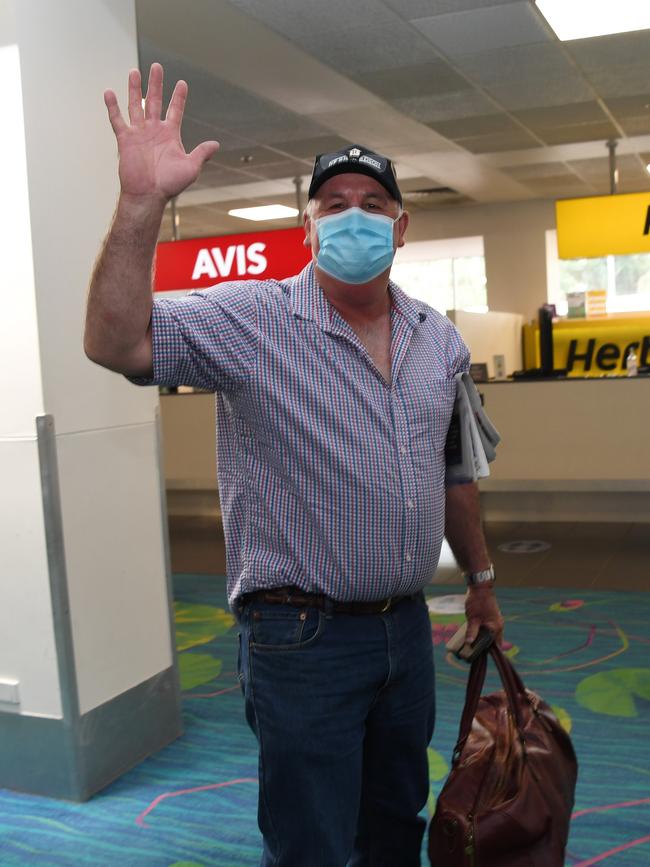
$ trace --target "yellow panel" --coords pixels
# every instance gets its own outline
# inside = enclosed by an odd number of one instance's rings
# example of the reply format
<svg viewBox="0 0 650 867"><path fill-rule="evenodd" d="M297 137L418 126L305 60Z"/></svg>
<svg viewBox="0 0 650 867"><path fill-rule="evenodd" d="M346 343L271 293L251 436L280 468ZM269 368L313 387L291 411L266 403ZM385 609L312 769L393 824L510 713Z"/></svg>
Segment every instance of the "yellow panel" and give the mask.
<svg viewBox="0 0 650 867"><path fill-rule="evenodd" d="M635 349L640 367L650 365L650 318L646 315L629 315L592 319L555 321L553 327L554 368L559 369L568 369L568 377L579 377L626 376L625 360L631 346ZM540 367L539 342L539 330L536 322L524 326L524 368Z"/></svg>
<svg viewBox="0 0 650 867"><path fill-rule="evenodd" d="M610 256L650 252L650 193L638 193L564 200L556 202L556 214L559 257L564 259Z"/></svg>

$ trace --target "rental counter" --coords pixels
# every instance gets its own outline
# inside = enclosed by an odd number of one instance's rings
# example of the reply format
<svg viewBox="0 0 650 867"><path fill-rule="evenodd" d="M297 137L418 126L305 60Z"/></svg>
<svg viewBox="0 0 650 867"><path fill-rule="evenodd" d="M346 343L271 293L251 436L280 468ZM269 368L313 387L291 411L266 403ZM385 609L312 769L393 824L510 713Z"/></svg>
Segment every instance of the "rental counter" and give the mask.
<svg viewBox="0 0 650 867"><path fill-rule="evenodd" d="M627 377L511 381L482 384L478 387L484 395L486 411L503 437L496 460L491 466L491 476L480 483L484 516L487 520L650 521L650 448L648 444L650 425L650 377Z"/></svg>
<svg viewBox="0 0 650 867"><path fill-rule="evenodd" d="M650 377L565 379L492 382L478 386L484 395L486 411L503 437L489 478L480 482L484 515L487 520L546 521L629 521L650 522ZM169 514L219 515L216 489L214 398L210 393L160 395L164 445L166 482Z"/></svg>

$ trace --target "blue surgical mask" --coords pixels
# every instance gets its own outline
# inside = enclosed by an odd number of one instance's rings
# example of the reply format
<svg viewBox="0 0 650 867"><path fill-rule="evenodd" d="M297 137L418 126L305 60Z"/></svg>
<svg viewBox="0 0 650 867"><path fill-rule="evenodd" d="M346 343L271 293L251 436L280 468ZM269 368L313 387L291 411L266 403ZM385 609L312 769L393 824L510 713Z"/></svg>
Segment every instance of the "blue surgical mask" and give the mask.
<svg viewBox="0 0 650 867"><path fill-rule="evenodd" d="M340 281L349 284L364 284L376 277L390 266L394 257L393 227L395 220L385 215L369 214L356 206L342 212L320 218L315 221L319 245L317 264L320 269Z"/></svg>

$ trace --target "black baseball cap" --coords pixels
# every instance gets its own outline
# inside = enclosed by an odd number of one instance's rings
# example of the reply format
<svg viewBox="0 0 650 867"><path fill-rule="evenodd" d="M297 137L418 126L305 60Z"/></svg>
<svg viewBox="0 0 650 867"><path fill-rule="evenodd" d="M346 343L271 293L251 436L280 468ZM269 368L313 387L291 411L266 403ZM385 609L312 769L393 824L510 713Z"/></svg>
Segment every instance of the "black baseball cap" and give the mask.
<svg viewBox="0 0 650 867"><path fill-rule="evenodd" d="M402 197L397 182L395 171L392 163L389 159L370 150L360 145L351 145L336 152L318 155L315 159L314 167L308 193L308 199L312 199L322 184L333 176L344 173L357 173L364 174L378 181L397 202L402 206Z"/></svg>

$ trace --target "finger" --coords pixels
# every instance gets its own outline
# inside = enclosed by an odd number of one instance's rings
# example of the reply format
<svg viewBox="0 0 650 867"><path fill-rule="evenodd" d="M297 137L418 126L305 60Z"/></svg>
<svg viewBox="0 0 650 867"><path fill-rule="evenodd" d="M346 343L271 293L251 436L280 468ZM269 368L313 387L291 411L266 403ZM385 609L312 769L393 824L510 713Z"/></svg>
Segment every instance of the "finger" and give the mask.
<svg viewBox="0 0 650 867"><path fill-rule="evenodd" d="M208 160L216 153L219 148L219 142L215 141L207 141L200 144L192 150L189 156L195 166L197 173L200 171L204 163Z"/></svg>
<svg viewBox="0 0 650 867"><path fill-rule="evenodd" d="M129 74L128 95L128 111L131 124L142 124L144 117L142 105L141 77L139 69L132 69Z"/></svg>
<svg viewBox="0 0 650 867"><path fill-rule="evenodd" d="M104 101L108 111L109 120L116 136L122 133L127 127L127 126L122 116L115 93L109 89L104 92Z"/></svg>
<svg viewBox="0 0 650 867"><path fill-rule="evenodd" d="M188 90L188 86L185 81L180 80L176 83L166 114L166 120L180 128L184 111Z"/></svg>
<svg viewBox="0 0 650 867"><path fill-rule="evenodd" d="M146 119L160 119L162 107L163 77L163 67L158 63L152 63L149 75L144 115Z"/></svg>
<svg viewBox="0 0 650 867"><path fill-rule="evenodd" d="M470 618L468 622L465 641L468 644L472 644L476 640L481 623L479 619L474 618Z"/></svg>

